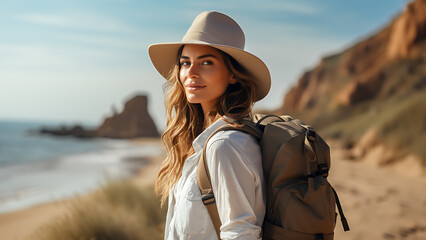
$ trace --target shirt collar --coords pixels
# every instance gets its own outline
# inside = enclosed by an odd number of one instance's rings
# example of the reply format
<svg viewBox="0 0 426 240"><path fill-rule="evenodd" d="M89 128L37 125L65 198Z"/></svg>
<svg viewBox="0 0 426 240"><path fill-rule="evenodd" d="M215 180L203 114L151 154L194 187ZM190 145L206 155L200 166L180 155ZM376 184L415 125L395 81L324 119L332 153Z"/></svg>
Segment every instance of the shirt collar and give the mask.
<svg viewBox="0 0 426 240"><path fill-rule="evenodd" d="M221 118L220 118L217 120L211 125L202 132L193 142L193 147L195 151L197 153L202 150L205 143L208 138L214 131L223 126L227 124L229 124ZM224 118L228 119L228 117L226 117Z"/></svg>

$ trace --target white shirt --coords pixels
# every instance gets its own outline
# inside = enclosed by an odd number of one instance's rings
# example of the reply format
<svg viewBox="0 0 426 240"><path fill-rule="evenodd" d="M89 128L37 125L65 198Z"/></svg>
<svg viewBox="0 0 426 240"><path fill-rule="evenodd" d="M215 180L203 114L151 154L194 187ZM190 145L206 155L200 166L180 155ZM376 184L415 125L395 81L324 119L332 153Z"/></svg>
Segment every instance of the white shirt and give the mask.
<svg viewBox="0 0 426 240"><path fill-rule="evenodd" d="M220 235L221 239L260 239L261 230L265 213L265 185L264 181L260 147L254 137L238 131L221 131L211 138L207 146L206 156L219 215L222 223ZM203 146L210 134L220 127L226 124L225 120L219 119L199 135L193 142L195 153L186 160L183 167L182 175L169 194L165 233L165 240L187 239L217 240L218 238L206 207L202 204L200 191L197 182L197 164L202 152Z"/></svg>

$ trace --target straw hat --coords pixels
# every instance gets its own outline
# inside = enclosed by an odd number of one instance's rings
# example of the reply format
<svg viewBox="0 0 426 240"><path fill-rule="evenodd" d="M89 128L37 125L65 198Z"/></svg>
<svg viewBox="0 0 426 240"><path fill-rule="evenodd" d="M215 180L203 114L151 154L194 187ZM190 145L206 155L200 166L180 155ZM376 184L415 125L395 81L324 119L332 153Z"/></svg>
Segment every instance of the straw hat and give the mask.
<svg viewBox="0 0 426 240"><path fill-rule="evenodd" d="M256 101L260 100L266 96L270 89L271 83L269 70L263 61L251 53L244 51L245 41L245 37L243 32L239 25L231 18L225 14L214 11L206 11L197 16L183 38L181 42L152 44L148 47L149 55L153 64L159 73L167 79L170 71L177 61L177 52L182 45L189 44L207 45L221 50L231 56L248 71L254 76L258 89L258 93Z"/></svg>

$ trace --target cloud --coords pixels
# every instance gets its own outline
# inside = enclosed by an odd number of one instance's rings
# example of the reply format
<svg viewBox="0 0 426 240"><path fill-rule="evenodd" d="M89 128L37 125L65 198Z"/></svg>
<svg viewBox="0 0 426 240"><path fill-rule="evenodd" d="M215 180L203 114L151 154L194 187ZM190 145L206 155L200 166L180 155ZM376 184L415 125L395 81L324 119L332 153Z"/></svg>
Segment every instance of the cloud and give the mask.
<svg viewBox="0 0 426 240"><path fill-rule="evenodd" d="M72 62L61 56L53 51L53 48L49 48L42 46L31 44L6 44L0 43L0 54L4 57L0 59L0 65L5 69L27 70L32 69L41 69L45 70L51 68L56 68L60 66L69 66Z"/></svg>
<svg viewBox="0 0 426 240"><path fill-rule="evenodd" d="M48 73L53 72L60 73L64 73L72 71L86 72L96 72L108 70L124 71L139 66L147 63L148 59L145 59L143 48L132 50L115 48L106 46L96 47L73 45L52 44L48 45L27 43L29 44L6 44L0 43L0 69L11 71L22 71L30 75L30 73Z"/></svg>
<svg viewBox="0 0 426 240"><path fill-rule="evenodd" d="M302 2L280 1L271 1L270 3L266 4L259 4L256 8L257 10L268 11L276 11L294 13L306 15L312 15L320 13L320 9L316 7L311 4L304 3Z"/></svg>
<svg viewBox="0 0 426 240"><path fill-rule="evenodd" d="M137 31L137 28L128 25L114 19L97 14L93 13L84 13L52 14L33 13L31 14L25 14L17 16L17 19L24 22L37 25L48 26L54 27L88 31L99 32L111 32L115 33L132 32Z"/></svg>
<svg viewBox="0 0 426 240"><path fill-rule="evenodd" d="M57 35L63 39L64 39L80 44L88 44L96 46L98 48L102 47L110 49L112 48L124 50L141 51L146 51L149 42L141 36L130 38L122 37L118 35L113 36L109 35L110 36L96 35L91 34L71 33L62 33L64 34Z"/></svg>
<svg viewBox="0 0 426 240"><path fill-rule="evenodd" d="M236 9L245 15L248 12L272 12L290 13L304 15L315 15L321 13L321 8L316 6L315 2L297 1L285 0L287 1L277 0L270 0L261 2L257 0L231 1L227 0L221 0L213 2L215 6L222 6L221 8L226 10L235 11ZM186 4L190 6L194 12L196 12L195 8L202 9L208 9L212 7L212 3L207 1L191 1Z"/></svg>

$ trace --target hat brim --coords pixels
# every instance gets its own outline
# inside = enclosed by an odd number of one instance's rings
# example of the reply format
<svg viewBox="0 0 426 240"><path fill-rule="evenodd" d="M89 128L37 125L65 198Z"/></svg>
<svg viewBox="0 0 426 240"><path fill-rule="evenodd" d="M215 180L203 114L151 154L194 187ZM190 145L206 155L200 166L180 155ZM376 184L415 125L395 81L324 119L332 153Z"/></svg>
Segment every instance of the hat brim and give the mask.
<svg viewBox="0 0 426 240"><path fill-rule="evenodd" d="M250 53L240 49L227 46L213 44L200 41L192 41L190 42L162 43L149 45L148 51L151 61L157 70L164 78L168 79L171 70L177 61L177 53L180 47L188 44L205 45L213 47L223 51L231 56L251 74L255 79L258 90L256 101L263 99L269 92L271 85L271 80L270 73L265 63L261 59Z"/></svg>

